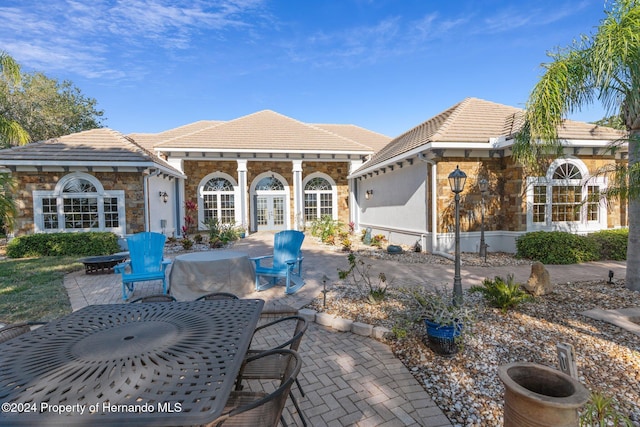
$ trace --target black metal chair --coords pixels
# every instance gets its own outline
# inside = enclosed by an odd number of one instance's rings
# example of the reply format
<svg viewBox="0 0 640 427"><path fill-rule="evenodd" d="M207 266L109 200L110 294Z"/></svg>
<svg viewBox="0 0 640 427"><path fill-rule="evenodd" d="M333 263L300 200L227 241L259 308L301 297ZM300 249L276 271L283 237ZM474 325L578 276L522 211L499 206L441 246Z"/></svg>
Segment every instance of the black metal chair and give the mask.
<svg viewBox="0 0 640 427"><path fill-rule="evenodd" d="M241 369L238 379L242 379L244 370L250 369L255 365L267 365L276 367L277 371L268 379L281 379L276 389L270 393L259 391L233 391L226 403L223 414L210 425L216 426L253 426L276 427L281 420L285 426L282 413L292 385L296 379L302 364L299 354L295 351L290 349L276 349L260 353L245 360Z"/></svg>
<svg viewBox="0 0 640 427"><path fill-rule="evenodd" d="M280 318L257 327L252 338L252 343L247 353L247 359L268 351L287 348L292 350L297 351L303 336L307 329L308 323L304 317L297 315ZM259 364L255 363L251 365L244 367L236 383L236 390L242 389L242 380L257 379L276 379L281 378L284 374L281 366L270 365L269 362L274 360L266 360ZM293 393L289 390L289 394L301 420L303 426L307 426L306 419ZM295 382L302 396L305 396L304 392L297 378L296 377Z"/></svg>
<svg viewBox="0 0 640 427"><path fill-rule="evenodd" d="M239 299L239 297L234 294L226 292L214 292L202 296L195 299L197 300L194 301L207 300L214 300L235 299Z"/></svg>
<svg viewBox="0 0 640 427"><path fill-rule="evenodd" d="M32 327L46 324L46 322L26 322L20 323L7 325L0 329L0 344L32 330Z"/></svg>
<svg viewBox="0 0 640 427"><path fill-rule="evenodd" d="M129 302L132 303L140 303L161 302L172 302L176 301L176 298L170 295L164 294L156 294L140 297Z"/></svg>

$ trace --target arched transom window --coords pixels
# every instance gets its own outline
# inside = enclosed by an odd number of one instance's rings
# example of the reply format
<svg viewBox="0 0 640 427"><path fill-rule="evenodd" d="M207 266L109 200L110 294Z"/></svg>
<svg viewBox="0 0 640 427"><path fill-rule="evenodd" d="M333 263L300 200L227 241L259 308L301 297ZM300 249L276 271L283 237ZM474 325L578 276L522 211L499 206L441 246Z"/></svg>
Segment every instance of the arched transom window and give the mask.
<svg viewBox="0 0 640 427"><path fill-rule="evenodd" d="M305 221L311 222L326 216L334 217L335 211L334 202L335 204L335 192L334 187L327 178L320 176L316 176L307 180L304 186L304 203Z"/></svg>
<svg viewBox="0 0 640 427"><path fill-rule="evenodd" d="M232 224L236 222L235 215L235 192L233 183L227 178L218 176L210 179L202 186L201 192L203 199L203 210L204 222L207 223L212 219L216 219L221 223L228 224Z"/></svg>
<svg viewBox="0 0 640 427"><path fill-rule="evenodd" d="M120 190L112 191L104 191L102 186L96 178L88 174L74 173L62 178L53 192L41 191L34 191L34 222L36 226L36 231L52 232L57 231L112 231L118 234L124 234L124 192Z"/></svg>
<svg viewBox="0 0 640 427"><path fill-rule="evenodd" d="M603 179L589 178L586 168L582 162L576 159L569 160L556 160L549 169L546 176L533 179L530 194L531 209L530 214L530 222L533 227L544 227L577 229L585 227L571 224L595 224L606 219L601 211L601 203L599 195L605 183Z"/></svg>
<svg viewBox="0 0 640 427"><path fill-rule="evenodd" d="M260 180L256 185L255 190L260 191L284 191L284 184L277 178L273 176L265 177Z"/></svg>

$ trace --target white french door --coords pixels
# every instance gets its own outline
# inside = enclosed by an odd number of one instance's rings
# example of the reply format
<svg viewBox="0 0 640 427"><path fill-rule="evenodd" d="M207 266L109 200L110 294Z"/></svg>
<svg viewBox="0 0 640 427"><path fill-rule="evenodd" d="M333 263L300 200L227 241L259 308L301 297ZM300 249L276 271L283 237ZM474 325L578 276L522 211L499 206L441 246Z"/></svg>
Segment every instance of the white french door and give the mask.
<svg viewBox="0 0 640 427"><path fill-rule="evenodd" d="M284 195L257 195L255 204L256 210L257 231L261 231L284 230L286 225L285 216L285 205L286 199Z"/></svg>

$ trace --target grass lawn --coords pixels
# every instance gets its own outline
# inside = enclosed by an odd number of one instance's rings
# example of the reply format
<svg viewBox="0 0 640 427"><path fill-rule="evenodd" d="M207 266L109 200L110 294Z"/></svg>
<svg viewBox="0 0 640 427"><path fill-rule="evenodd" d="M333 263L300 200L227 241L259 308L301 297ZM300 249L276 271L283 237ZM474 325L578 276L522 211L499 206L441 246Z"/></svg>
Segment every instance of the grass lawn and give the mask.
<svg viewBox="0 0 640 427"><path fill-rule="evenodd" d="M82 263L77 262L77 257L39 257L41 258L17 259L7 259L0 261L0 323L14 323L24 321L49 321L72 312L69 299L64 286L64 274L84 268Z"/></svg>

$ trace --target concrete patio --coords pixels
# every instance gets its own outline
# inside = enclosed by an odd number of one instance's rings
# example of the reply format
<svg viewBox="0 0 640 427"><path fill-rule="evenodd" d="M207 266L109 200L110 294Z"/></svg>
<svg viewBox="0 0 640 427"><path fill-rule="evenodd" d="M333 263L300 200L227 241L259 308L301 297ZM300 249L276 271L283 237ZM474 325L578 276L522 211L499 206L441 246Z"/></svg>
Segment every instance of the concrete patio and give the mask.
<svg viewBox="0 0 640 427"><path fill-rule="evenodd" d="M450 422L414 377L392 353L389 347L371 338L348 332L341 332L312 322L299 349L305 361L299 379L307 396L299 400L311 426L424 426L428 427L451 426ZM321 293L324 281L329 285L338 279L337 268L347 268L346 254L323 245L308 237L303 244L305 286L294 295L285 295L282 286L258 293L250 289L238 293L243 297L260 298L275 304L285 304L300 310ZM122 303L120 275L111 274L86 275L83 270L66 276L65 283L74 311L88 304ZM452 282L453 265L417 264L401 264L391 261L376 260L376 268L394 278L393 286L406 286L422 284L439 285ZM609 270L613 270L616 277L624 277L626 263L614 262L603 262L577 266L549 266L548 269L554 282L588 280L600 277L605 278ZM526 281L530 273L530 266L502 267L462 267L462 276L464 288L480 283L484 278L513 273L517 281ZM235 243L233 250L246 252L250 256L271 254L273 233L256 233ZM161 281L137 284L133 298L161 292ZM284 413L288 425L299 425L299 420L290 401Z"/></svg>

